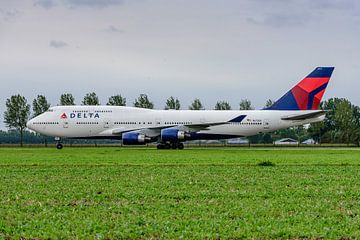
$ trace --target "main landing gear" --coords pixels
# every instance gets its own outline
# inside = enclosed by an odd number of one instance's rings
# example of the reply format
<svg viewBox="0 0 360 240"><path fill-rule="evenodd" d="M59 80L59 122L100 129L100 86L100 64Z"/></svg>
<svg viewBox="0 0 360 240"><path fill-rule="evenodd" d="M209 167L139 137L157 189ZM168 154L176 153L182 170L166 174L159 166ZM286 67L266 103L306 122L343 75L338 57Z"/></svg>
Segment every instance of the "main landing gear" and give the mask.
<svg viewBox="0 0 360 240"><path fill-rule="evenodd" d="M59 151L60 150L63 148L63 144L61 143L61 139L57 137L58 138L55 138L56 143L56 147Z"/></svg>
<svg viewBox="0 0 360 240"><path fill-rule="evenodd" d="M160 143L157 145L157 149L177 149L181 150L184 149L184 144L180 142L175 142L173 143Z"/></svg>

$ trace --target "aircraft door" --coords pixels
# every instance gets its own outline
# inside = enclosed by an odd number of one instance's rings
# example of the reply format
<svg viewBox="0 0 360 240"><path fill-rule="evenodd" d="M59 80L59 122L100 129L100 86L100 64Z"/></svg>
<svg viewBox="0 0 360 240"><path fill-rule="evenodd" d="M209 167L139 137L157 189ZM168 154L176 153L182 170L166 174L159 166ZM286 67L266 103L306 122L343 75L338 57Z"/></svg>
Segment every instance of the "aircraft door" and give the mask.
<svg viewBox="0 0 360 240"><path fill-rule="evenodd" d="M156 118L155 121L155 126L160 126L161 124L161 119L160 118Z"/></svg>
<svg viewBox="0 0 360 240"><path fill-rule="evenodd" d="M68 128L69 127L69 123L68 119L64 119L63 118L62 123L63 128Z"/></svg>
<svg viewBox="0 0 360 240"><path fill-rule="evenodd" d="M110 120L109 119L105 119L103 123L103 127L105 128L109 128L110 126Z"/></svg>
<svg viewBox="0 0 360 240"><path fill-rule="evenodd" d="M268 119L264 119L263 122L263 128L266 129L270 129L270 120Z"/></svg>

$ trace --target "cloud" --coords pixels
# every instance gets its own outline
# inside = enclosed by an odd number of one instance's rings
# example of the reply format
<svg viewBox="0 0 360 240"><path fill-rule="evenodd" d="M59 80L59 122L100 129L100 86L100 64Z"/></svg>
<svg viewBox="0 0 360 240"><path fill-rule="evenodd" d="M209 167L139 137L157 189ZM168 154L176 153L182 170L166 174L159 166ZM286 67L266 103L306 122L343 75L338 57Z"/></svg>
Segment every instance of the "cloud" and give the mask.
<svg viewBox="0 0 360 240"><path fill-rule="evenodd" d="M65 0L66 4L71 7L82 7L101 8L105 8L111 6L124 4L122 3L125 1L121 0Z"/></svg>
<svg viewBox="0 0 360 240"><path fill-rule="evenodd" d="M59 49L69 46L66 42L59 40L61 41L56 40L52 40L51 42L50 40L49 46L55 48Z"/></svg>
<svg viewBox="0 0 360 240"><path fill-rule="evenodd" d="M293 15L285 14L266 14L265 16L259 19L260 18L255 18L251 17L247 18L247 22L253 24L266 25L272 27L278 28L291 27L296 27L305 25L306 21L310 20L309 19L309 16L304 17L306 16L291 14Z"/></svg>
<svg viewBox="0 0 360 240"><path fill-rule="evenodd" d="M5 20L3 21L8 21L12 20L17 17L20 13L19 11L15 9L11 10L7 10L3 9L0 8L0 19Z"/></svg>
<svg viewBox="0 0 360 240"><path fill-rule="evenodd" d="M356 8L355 1L351 0L318 0L316 1L311 1L310 3L310 7L311 5L318 9L326 9L345 10L350 10Z"/></svg>
<svg viewBox="0 0 360 240"><path fill-rule="evenodd" d="M247 23L254 24L263 25L276 28L295 27L300 27L306 25L310 22L314 22L327 17L328 16L335 17L340 16L357 16L360 6L360 2L356 0L306 0L302 1L290 0L255 0L250 2L246 5L249 10L250 14L248 14Z"/></svg>
<svg viewBox="0 0 360 240"><path fill-rule="evenodd" d="M34 2L34 6L39 6L43 8L48 9L52 8L56 5L55 1L51 0L37 0Z"/></svg>
<svg viewBox="0 0 360 240"><path fill-rule="evenodd" d="M34 0L34 6L39 7L41 7L45 9L50 9L58 5L64 5L70 8L79 8L83 7L98 8L104 8L112 6L119 5L123 4L124 0Z"/></svg>
<svg viewBox="0 0 360 240"><path fill-rule="evenodd" d="M300 3L295 0L255 0L253 1L248 1L246 5L247 13L246 11L247 18L247 22L251 24L262 25L275 28L280 28L297 27L305 25L311 20L313 20L311 11L309 11L306 1L312 1L310 0L305 0Z"/></svg>
<svg viewBox="0 0 360 240"><path fill-rule="evenodd" d="M113 33L121 33L125 32L123 30L119 29L116 27L112 25L109 25L105 30L106 32Z"/></svg>
<svg viewBox="0 0 360 240"><path fill-rule="evenodd" d="M305 24L306 20L308 20L308 17L305 18L303 15L288 14L284 13L286 14L272 14L265 16L264 23L267 25L275 27L292 27L301 26Z"/></svg>

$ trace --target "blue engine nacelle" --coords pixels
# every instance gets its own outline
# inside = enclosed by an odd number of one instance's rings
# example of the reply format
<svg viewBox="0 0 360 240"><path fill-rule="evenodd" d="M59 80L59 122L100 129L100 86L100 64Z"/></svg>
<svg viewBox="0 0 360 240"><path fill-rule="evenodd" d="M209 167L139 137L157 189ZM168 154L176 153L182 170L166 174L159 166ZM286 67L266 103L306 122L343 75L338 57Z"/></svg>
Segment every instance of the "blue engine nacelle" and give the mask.
<svg viewBox="0 0 360 240"><path fill-rule="evenodd" d="M161 140L164 142L171 142L184 141L187 136L187 135L185 132L175 128L169 128L161 130Z"/></svg>
<svg viewBox="0 0 360 240"><path fill-rule="evenodd" d="M122 140L124 145L137 145L146 144L150 139L145 136L144 134L137 132L127 132L122 134Z"/></svg>

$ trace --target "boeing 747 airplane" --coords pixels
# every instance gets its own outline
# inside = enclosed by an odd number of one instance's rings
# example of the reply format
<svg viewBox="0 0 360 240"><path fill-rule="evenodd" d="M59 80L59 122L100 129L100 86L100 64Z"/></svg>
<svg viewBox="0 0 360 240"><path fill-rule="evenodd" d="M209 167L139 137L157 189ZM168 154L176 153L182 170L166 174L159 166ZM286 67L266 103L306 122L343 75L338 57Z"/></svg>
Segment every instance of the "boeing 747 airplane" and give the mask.
<svg viewBox="0 0 360 240"><path fill-rule="evenodd" d="M224 139L249 136L269 132L294 126L323 121L326 111L318 109L321 100L333 71L335 67L318 67L267 109L258 110L228 110L224 111L214 110L157 110L120 106L58 106L52 107L46 112L30 120L27 124L28 128L47 136L54 136L57 140L57 148L62 150L61 138L86 139L117 139L122 140L124 145L139 145L154 142L158 142L157 149L184 149L183 141L202 139Z"/></svg>

